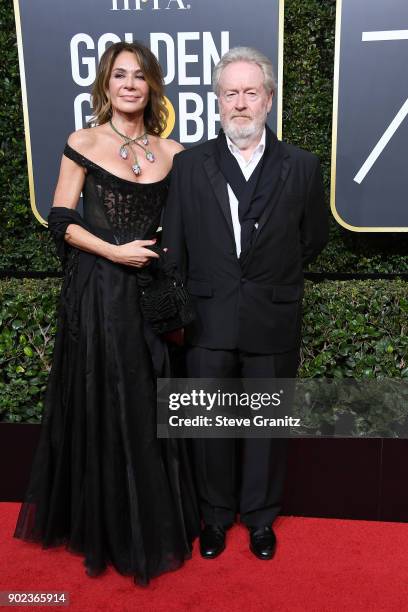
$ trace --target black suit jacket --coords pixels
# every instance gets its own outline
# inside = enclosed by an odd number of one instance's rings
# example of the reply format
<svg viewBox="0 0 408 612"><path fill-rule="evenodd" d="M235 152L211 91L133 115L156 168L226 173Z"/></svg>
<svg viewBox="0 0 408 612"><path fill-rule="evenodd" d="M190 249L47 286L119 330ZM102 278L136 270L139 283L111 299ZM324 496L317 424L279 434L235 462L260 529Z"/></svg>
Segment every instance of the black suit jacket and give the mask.
<svg viewBox="0 0 408 612"><path fill-rule="evenodd" d="M279 142L282 164L278 187L266 206L254 238L250 252L243 267L237 259L227 186L216 161L214 140L181 152L175 156L169 195L164 215L162 244L183 275L196 307L197 319L186 330L186 341L190 344L215 349L239 349L253 353L266 354L285 352L299 347L301 323L301 304L303 292L303 267L322 250L327 240L328 215L324 203L323 185L318 158L312 154L285 143Z"/></svg>

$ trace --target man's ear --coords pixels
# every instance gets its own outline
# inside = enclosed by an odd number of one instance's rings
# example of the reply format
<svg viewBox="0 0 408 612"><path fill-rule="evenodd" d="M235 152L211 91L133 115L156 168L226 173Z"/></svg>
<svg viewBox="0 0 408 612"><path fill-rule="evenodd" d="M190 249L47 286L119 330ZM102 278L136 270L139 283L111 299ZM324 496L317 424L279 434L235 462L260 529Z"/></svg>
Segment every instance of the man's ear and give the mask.
<svg viewBox="0 0 408 612"><path fill-rule="evenodd" d="M269 99L267 105L267 112L268 114L271 110L273 101L273 93L271 93L269 97Z"/></svg>

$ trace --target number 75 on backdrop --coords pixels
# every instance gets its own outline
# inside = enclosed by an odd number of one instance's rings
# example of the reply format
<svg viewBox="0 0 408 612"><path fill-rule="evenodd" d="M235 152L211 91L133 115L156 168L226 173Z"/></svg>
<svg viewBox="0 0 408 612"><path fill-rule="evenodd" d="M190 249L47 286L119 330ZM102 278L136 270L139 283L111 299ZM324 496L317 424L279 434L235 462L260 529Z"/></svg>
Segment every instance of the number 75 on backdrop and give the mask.
<svg viewBox="0 0 408 612"><path fill-rule="evenodd" d="M408 0L337 0L333 119L331 202L332 214L341 225L353 231L366 232L399 232L408 231L408 178L407 155L408 133Z"/></svg>

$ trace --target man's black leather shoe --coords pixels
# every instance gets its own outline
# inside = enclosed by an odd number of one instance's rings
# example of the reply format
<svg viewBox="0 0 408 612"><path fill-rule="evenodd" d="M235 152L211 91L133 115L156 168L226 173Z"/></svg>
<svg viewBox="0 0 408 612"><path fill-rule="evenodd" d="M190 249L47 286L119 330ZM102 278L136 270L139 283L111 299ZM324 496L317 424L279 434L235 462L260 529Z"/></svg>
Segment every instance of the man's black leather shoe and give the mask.
<svg viewBox="0 0 408 612"><path fill-rule="evenodd" d="M250 550L257 558L265 560L273 559L276 548L276 537L273 530L270 526L264 526L260 527L249 527L250 537Z"/></svg>
<svg viewBox="0 0 408 612"><path fill-rule="evenodd" d="M205 525L200 534L200 551L202 558L211 559L215 558L223 552L225 548L226 530L222 525Z"/></svg>

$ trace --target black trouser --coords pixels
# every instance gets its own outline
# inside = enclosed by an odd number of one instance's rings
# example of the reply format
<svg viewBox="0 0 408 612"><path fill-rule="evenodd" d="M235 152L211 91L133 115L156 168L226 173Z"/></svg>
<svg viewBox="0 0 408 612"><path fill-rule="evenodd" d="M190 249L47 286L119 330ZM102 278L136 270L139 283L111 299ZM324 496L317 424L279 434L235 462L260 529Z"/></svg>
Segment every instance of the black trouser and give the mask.
<svg viewBox="0 0 408 612"><path fill-rule="evenodd" d="M258 439L194 439L193 444L196 478L202 517L206 524L232 525L238 512L242 522L249 526L270 525L279 513L281 507L287 454L287 439L276 438ZM199 347L190 347L187 351L187 373L190 378L295 378L299 362L299 350L281 354L263 355L247 353L237 350L216 350Z"/></svg>

